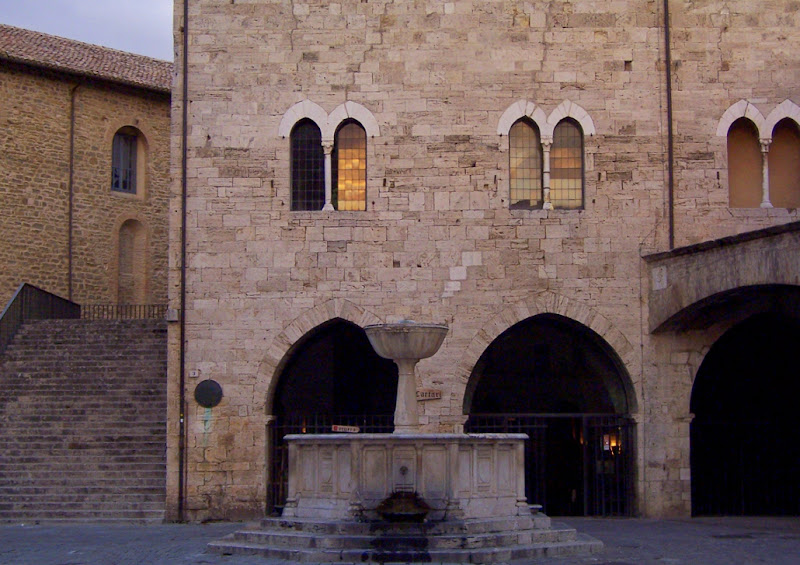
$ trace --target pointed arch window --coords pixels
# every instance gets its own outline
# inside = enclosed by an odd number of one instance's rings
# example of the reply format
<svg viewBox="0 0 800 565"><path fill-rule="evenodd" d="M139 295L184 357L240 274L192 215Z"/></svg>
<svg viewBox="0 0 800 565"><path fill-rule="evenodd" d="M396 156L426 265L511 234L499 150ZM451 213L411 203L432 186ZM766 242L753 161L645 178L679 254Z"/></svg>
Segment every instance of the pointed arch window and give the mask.
<svg viewBox="0 0 800 565"><path fill-rule="evenodd" d="M797 123L790 119L782 119L774 128L768 155L769 169L769 195L772 206L782 208L800 208L800 130Z"/></svg>
<svg viewBox="0 0 800 565"><path fill-rule="evenodd" d="M297 123L291 131L290 139L291 153L291 210L297 211L308 210L321 210L325 202L325 182L324 165L325 159L320 128L312 120L304 119Z"/></svg>
<svg viewBox="0 0 800 565"><path fill-rule="evenodd" d="M550 201L555 209L582 209L584 202L584 160L583 133L579 124L571 118L560 120L554 129L552 148L550 154Z"/></svg>
<svg viewBox="0 0 800 565"><path fill-rule="evenodd" d="M542 147L539 130L530 120L520 119L512 125L509 131L509 146L510 202L510 209L529 209L542 208L543 203L542 176Z"/></svg>
<svg viewBox="0 0 800 565"><path fill-rule="evenodd" d="M729 206L739 208L755 208L760 206L762 202L762 155L760 146L758 130L753 122L747 118L739 118L733 123L728 131L727 140L728 160Z"/></svg>
<svg viewBox="0 0 800 565"><path fill-rule="evenodd" d="M337 130L335 136L332 160L332 202L335 210L366 210L366 133L363 127L357 122L352 119L343 123Z"/></svg>

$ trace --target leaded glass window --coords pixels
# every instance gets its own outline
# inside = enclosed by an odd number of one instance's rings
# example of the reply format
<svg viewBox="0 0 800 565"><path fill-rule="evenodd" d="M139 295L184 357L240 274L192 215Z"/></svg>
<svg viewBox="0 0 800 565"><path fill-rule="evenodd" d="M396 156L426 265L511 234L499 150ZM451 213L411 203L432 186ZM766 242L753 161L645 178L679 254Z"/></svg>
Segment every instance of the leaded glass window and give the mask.
<svg viewBox="0 0 800 565"><path fill-rule="evenodd" d="M542 207L542 148L538 130L535 125L526 120L519 120L511 128L509 132L510 178L510 208L515 209L529 209Z"/></svg>
<svg viewBox="0 0 800 565"><path fill-rule="evenodd" d="M313 121L305 119L299 122L293 129L291 135L291 210L297 211L308 210L321 210L325 202L324 157L320 129Z"/></svg>
<svg viewBox="0 0 800 565"><path fill-rule="evenodd" d="M555 209L579 209L583 207L583 180L584 176L583 155L583 135L579 125L571 119L564 119L555 127L552 147L550 155L551 170L550 185L550 199Z"/></svg>
<svg viewBox="0 0 800 565"><path fill-rule="evenodd" d="M366 210L366 132L357 122L349 121L337 130L335 141L333 159L332 199L334 206L337 210Z"/></svg>

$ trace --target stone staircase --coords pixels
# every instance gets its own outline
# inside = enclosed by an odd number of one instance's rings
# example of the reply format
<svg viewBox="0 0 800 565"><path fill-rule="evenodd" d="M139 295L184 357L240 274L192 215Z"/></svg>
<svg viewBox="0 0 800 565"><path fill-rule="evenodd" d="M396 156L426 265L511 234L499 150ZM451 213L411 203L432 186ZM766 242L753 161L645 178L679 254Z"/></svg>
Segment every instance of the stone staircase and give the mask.
<svg viewBox="0 0 800 565"><path fill-rule="evenodd" d="M325 521L301 519L266 518L256 525L236 532L208 545L211 551L222 554L249 554L298 562L338 562L361 563L415 562L494 563L548 556L583 555L602 550L603 543L564 524L552 523L547 515L539 514L529 517L434 522L419 524L406 523Z"/></svg>
<svg viewBox="0 0 800 565"><path fill-rule="evenodd" d="M166 388L166 323L159 320L44 320L26 322L8 347L0 366L0 521L163 521L165 502Z"/></svg>

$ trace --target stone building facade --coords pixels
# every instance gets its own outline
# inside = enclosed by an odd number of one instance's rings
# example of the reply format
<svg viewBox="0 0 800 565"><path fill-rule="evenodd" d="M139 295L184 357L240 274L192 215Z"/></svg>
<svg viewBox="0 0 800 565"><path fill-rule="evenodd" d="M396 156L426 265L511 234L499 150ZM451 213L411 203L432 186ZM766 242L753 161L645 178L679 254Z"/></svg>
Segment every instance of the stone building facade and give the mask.
<svg viewBox="0 0 800 565"><path fill-rule="evenodd" d="M785 260L797 252L800 63L797 58L800 9L794 2L739 0L698 2L492 1L199 1L175 3L178 45L188 29L185 101L180 80L172 100L176 117L186 110L186 137L177 119L172 135L171 306L183 310L184 336L176 323L170 332L169 516L194 519L252 517L280 508L281 433L328 430L347 414L384 415L391 400L391 369L374 360L358 341L363 325L404 319L446 323L451 329L440 352L418 365L418 387L437 391L419 405L424 426L431 431L497 430L522 421L533 436L528 465L547 460L527 477L539 487L530 496L552 514L679 516L736 511L701 505L693 487L716 476L692 454L692 433L713 444L692 421L720 391L718 358L730 357L765 327L796 336L798 279ZM223 401L213 408L200 407L191 392L207 378L222 385ZM726 277L722 265L741 255L752 276ZM782 340L759 341L775 359L787 359ZM741 369L738 382L771 382L752 367ZM787 383L765 385L776 407ZM728 420L740 414L741 398L731 401ZM766 513L800 513L770 506Z"/></svg>
<svg viewBox="0 0 800 565"><path fill-rule="evenodd" d="M0 264L0 303L5 304L21 283L28 283L80 303L165 303L167 298L167 249L170 98L172 63L3 25L0 29L0 121L3 131L0 141L0 191L3 203L0 213Z"/></svg>

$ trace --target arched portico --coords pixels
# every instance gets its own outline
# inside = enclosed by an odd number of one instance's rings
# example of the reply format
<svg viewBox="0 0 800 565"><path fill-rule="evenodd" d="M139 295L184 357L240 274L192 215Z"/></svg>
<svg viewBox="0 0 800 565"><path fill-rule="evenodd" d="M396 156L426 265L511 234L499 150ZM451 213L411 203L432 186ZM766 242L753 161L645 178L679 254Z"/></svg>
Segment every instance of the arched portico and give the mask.
<svg viewBox="0 0 800 565"><path fill-rule="evenodd" d="M627 515L633 513L634 427L630 416L636 404L633 386L623 362L606 340L584 324L559 314L539 313L522 319L498 335L484 350L470 375L464 400L464 412L469 415L467 430L477 432L523 432L529 434L526 459L526 493L531 503L543 504L547 513L555 515Z"/></svg>
<svg viewBox="0 0 800 565"><path fill-rule="evenodd" d="M332 433L338 429L358 428L362 432L391 432L397 382L397 366L391 361L380 358L371 347L361 326L354 320L372 322L373 317L352 303L345 301L331 301L297 318L273 343L272 352L291 340L279 360L270 356L266 363L269 368L274 367L266 407L269 414L267 426L268 471L267 488L267 507L269 511L279 509L285 500L288 460L283 438L287 433Z"/></svg>
<svg viewBox="0 0 800 565"><path fill-rule="evenodd" d="M797 378L796 348L800 338L800 309L796 307L755 314L733 326L714 343L699 368L691 394L690 409L694 417L691 426L692 515L800 515L800 433L797 426L796 403L800 393L800 382Z"/></svg>

